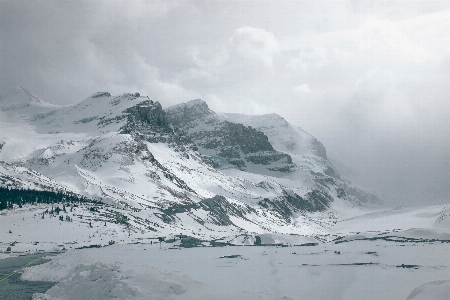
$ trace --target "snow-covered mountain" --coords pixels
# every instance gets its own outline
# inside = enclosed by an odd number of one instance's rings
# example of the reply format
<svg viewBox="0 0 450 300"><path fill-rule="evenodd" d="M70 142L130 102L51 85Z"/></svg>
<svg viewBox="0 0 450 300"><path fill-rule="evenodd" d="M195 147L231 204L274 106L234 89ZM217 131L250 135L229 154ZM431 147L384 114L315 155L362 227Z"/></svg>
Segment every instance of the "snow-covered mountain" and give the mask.
<svg viewBox="0 0 450 300"><path fill-rule="evenodd" d="M107 92L96 93L77 104L62 107L51 105L21 88L0 95L1 126L0 139L0 186L56 191L102 201L104 206L86 212L83 219L95 224L117 221L109 216L119 213L126 216L128 231L157 235L184 234L206 240L220 240L236 243L253 243L259 241L256 237L266 233L275 236L289 234L316 237L326 234L335 221L350 211L358 210L365 205L378 202L377 198L354 187L347 181L342 180L327 158L325 148L317 139L299 128L295 128L278 115L249 116L236 114L222 114L213 112L204 101L194 100L164 109L159 103L137 93L112 96Z"/></svg>
<svg viewBox="0 0 450 300"><path fill-rule="evenodd" d="M314 137L298 127L295 127L288 123L285 119L275 113L263 115L247 115L231 113L222 114L223 118L231 122L241 123L247 126L251 126L256 129L261 131L268 137L270 142L277 150L294 155L303 155L316 156L327 160L327 157L325 147Z"/></svg>
<svg viewBox="0 0 450 300"><path fill-rule="evenodd" d="M37 96L33 94L21 87L16 88L7 90L3 92L0 91L0 107L2 119L11 114L16 117L19 116L23 118L29 117L35 114L57 108L59 107L49 103L41 99Z"/></svg>

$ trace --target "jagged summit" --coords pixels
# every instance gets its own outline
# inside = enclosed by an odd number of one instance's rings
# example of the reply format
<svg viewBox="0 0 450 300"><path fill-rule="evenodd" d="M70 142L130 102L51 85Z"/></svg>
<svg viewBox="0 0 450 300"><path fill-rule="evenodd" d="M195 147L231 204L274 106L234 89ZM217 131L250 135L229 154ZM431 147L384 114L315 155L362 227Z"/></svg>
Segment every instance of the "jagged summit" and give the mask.
<svg viewBox="0 0 450 300"><path fill-rule="evenodd" d="M176 126L181 124L185 124L190 122L194 122L200 119L208 119L210 122L214 122L214 120L218 120L216 113L210 110L206 102L197 98L196 100L192 100L185 103L178 104L167 108L165 110L167 113L170 123Z"/></svg>
<svg viewBox="0 0 450 300"><path fill-rule="evenodd" d="M165 126L168 124L165 113L162 108L159 102L154 102L151 100L145 100L133 106L128 108L123 111L124 113L128 113L136 120L150 125L159 126Z"/></svg>

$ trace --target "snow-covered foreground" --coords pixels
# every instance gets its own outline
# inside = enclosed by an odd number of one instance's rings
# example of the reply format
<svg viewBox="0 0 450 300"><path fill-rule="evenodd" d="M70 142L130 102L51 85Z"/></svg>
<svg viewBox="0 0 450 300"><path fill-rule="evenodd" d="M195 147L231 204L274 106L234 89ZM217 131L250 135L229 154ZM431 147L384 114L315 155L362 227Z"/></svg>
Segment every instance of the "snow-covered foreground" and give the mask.
<svg viewBox="0 0 450 300"><path fill-rule="evenodd" d="M172 235L166 236L167 243L158 244L158 233L129 231L124 226L99 219L81 207L74 208L72 222L60 222L56 217L41 219L34 209L24 208L1 215L2 223L10 225L0 232L0 255L4 257L39 250L68 250L45 264L27 268L22 278L28 280L42 280L60 282L43 295L35 295L36 299L308 299L447 299L450 292L450 252L449 207L432 207L372 212L362 215L348 213L348 218L342 218L322 236L299 236L286 234L282 236L270 232L260 235L263 243L284 241L282 246L235 246L182 248L178 237L174 244ZM238 245L246 244L231 235L223 241L233 241ZM76 249L88 245L101 245L105 247ZM114 245L106 246L110 240L117 241ZM8 245L12 248L11 254L5 251ZM36 211L42 211L44 207L36 207ZM312 246L294 246L304 243ZM211 245L207 240L202 245Z"/></svg>
<svg viewBox="0 0 450 300"><path fill-rule="evenodd" d="M153 244L115 245L97 249L73 250L55 257L50 263L28 268L22 277L27 280L60 281L44 295L36 295L35 299L107 299L111 298L126 299L406 299L416 287L431 281L437 281L450 278L450 251L447 243L419 243L405 244L393 242L368 240L336 244L322 244L317 246L277 247L272 246L260 247L239 246L191 248L179 250ZM416 292L416 298L423 292L430 294L434 286L428 285ZM446 289L448 296L449 284L436 285L442 289ZM432 299L426 297L408 299Z"/></svg>
<svg viewBox="0 0 450 300"><path fill-rule="evenodd" d="M49 263L29 268L22 277L28 280L47 280L60 282L44 295L36 295L35 299L107 299L111 298L126 299L406 299L415 288L427 282L443 280L450 278L450 253L448 244L414 244L408 245L383 241L355 241L341 244L325 244L309 247L243 247L234 246L213 248L208 247L174 250L154 244L117 245L96 249L72 250L54 258ZM430 285L422 289L430 294ZM439 287L448 290L448 283ZM409 299L426 299L413 297Z"/></svg>

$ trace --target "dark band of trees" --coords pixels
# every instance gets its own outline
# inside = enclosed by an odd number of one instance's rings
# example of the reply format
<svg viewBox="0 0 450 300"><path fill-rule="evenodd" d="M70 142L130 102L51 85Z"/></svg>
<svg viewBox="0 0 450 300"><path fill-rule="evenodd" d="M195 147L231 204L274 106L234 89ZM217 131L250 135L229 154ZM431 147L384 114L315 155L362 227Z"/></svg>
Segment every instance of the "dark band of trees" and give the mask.
<svg viewBox="0 0 450 300"><path fill-rule="evenodd" d="M11 209L14 207L14 204L20 207L25 204L37 204L42 203L46 204L61 203L78 203L82 202L97 203L102 203L97 200L93 200L80 195L63 193L62 192L44 191L33 190L23 189L12 189L4 187L0 187L0 210Z"/></svg>

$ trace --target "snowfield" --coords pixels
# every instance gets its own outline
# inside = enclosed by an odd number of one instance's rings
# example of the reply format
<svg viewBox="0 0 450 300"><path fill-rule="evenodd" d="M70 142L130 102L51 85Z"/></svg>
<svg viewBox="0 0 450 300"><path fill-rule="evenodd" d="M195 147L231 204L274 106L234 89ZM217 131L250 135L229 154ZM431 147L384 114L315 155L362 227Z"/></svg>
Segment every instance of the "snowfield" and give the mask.
<svg viewBox="0 0 450 300"><path fill-rule="evenodd" d="M250 239L246 247L243 238L236 237L234 241L238 246L213 247L207 242L192 248L181 248L178 236L166 236L166 242L159 243L155 235L128 232L118 225L95 223L92 228L86 223L89 216L69 222L61 222L49 218L36 220L32 217L33 211L1 215L2 219L12 226L12 234L5 230L0 231L1 248L3 252L8 243L16 241L13 253L3 253L3 257L41 250L65 250L59 255L50 257L50 262L25 269L22 279L59 282L44 294L35 294L34 299L281 299L447 299L450 292L450 231L442 225L449 207L436 206L431 208L403 209L373 212L339 221L327 234L318 239L290 235L268 234L261 235L262 243L273 244L265 246L253 246L254 241ZM74 249L99 243L101 248ZM107 245L109 240L118 241L113 245ZM281 240L283 245L274 245Z"/></svg>
<svg viewBox="0 0 450 300"><path fill-rule="evenodd" d="M122 299L407 299L447 299L449 288L448 282L440 282L421 286L427 282L450 277L449 268L450 255L447 244L420 244L404 245L391 242L359 241L339 244L322 244L317 246L267 247L238 246L193 248L180 250L168 248L167 244L160 249L158 244L115 245L97 249L72 250L60 255L48 263L27 269L21 278L29 280L47 280L60 282L43 295L35 295L35 299L111 299L115 298ZM422 287L411 293L418 286Z"/></svg>
<svg viewBox="0 0 450 300"><path fill-rule="evenodd" d="M252 116L237 114L216 114L204 101L196 100L163 109L160 103L138 93L112 96L107 92L96 93L77 104L61 107L51 105L20 87L0 94L0 259L32 253L58 252L46 263L25 268L22 280L57 282L46 293L33 295L34 299L340 299L446 299L450 293L450 206L387 209L381 207L377 197L360 189L341 176L327 157L325 147L313 136L275 114ZM0 274L0 293L3 283L10 275Z"/></svg>

